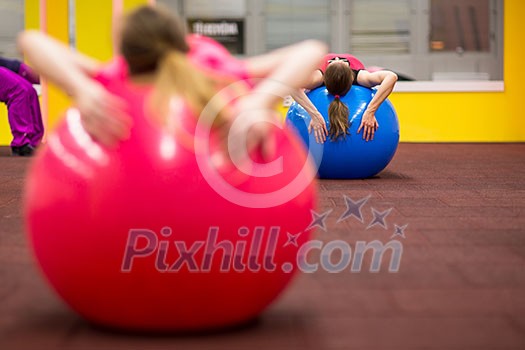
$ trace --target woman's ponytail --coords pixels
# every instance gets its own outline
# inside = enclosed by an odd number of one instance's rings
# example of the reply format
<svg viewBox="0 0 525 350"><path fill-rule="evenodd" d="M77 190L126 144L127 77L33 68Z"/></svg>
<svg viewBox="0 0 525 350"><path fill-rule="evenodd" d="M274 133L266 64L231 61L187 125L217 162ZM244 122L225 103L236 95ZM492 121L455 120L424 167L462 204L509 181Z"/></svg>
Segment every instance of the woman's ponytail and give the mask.
<svg viewBox="0 0 525 350"><path fill-rule="evenodd" d="M175 95L180 97L187 102L192 112L199 117L206 106L207 115L202 116L215 126L222 125L226 120L225 111L219 106L209 105L217 92L218 83L201 72L189 61L186 54L172 49L161 61L157 71L155 91L153 102L155 108L159 110L161 116L168 116L167 109L169 105L170 98Z"/></svg>
<svg viewBox="0 0 525 350"><path fill-rule="evenodd" d="M341 135L344 139L349 132L349 110L347 106L340 100L339 96L336 96L329 106L328 112L329 120L329 136L333 141L337 140Z"/></svg>
<svg viewBox="0 0 525 350"><path fill-rule="evenodd" d="M349 110L346 104L341 101L340 97L346 95L349 91L354 81L355 77L354 73L349 66L343 63L333 63L328 66L324 75L324 81L328 92L334 95L334 100L330 103L328 112L330 125L329 128L329 137L334 141L342 136L343 138L350 134L349 130Z"/></svg>

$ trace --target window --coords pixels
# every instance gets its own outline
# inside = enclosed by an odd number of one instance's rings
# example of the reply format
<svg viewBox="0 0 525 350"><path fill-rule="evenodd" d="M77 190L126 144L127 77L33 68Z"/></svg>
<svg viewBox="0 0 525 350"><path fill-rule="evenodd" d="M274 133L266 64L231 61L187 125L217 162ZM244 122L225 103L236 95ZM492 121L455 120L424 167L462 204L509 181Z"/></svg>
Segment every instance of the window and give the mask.
<svg viewBox="0 0 525 350"><path fill-rule="evenodd" d="M271 50L303 40L308 39L317 39L329 43L331 38L330 29L330 1L322 0L267 0L265 3L264 12L266 16L265 31L266 35L265 46L265 50Z"/></svg>
<svg viewBox="0 0 525 350"><path fill-rule="evenodd" d="M378 0L374 1L366 0L355 0L353 4L351 26L351 50L355 55L380 53L378 54L406 54L410 53L411 35L411 0Z"/></svg>
<svg viewBox="0 0 525 350"><path fill-rule="evenodd" d="M14 0L4 0L0 2L0 56L12 58L21 58L20 54L18 53L16 45L16 40L18 33L24 29L24 1Z"/></svg>
<svg viewBox="0 0 525 350"><path fill-rule="evenodd" d="M431 0L430 13L430 51L454 51L459 53L468 52L490 52L490 4L489 0Z"/></svg>
<svg viewBox="0 0 525 350"><path fill-rule="evenodd" d="M376 66L394 70L402 77L412 80L486 80L503 80L503 14L503 0L349 0L350 7L348 19L350 26L346 49L360 58L366 66Z"/></svg>
<svg viewBox="0 0 525 350"><path fill-rule="evenodd" d="M196 24L200 28L206 28L206 20L223 21L209 24L209 28L224 24L225 28L235 23L244 36L236 39L234 35L223 38L224 43L232 52L242 55L255 55L306 39L317 39L327 43L332 52L346 52L354 54L368 67L379 67L393 70L406 79L420 81L467 80L503 81L503 0L260 0L157 0L179 11L189 23L192 18L202 20Z"/></svg>

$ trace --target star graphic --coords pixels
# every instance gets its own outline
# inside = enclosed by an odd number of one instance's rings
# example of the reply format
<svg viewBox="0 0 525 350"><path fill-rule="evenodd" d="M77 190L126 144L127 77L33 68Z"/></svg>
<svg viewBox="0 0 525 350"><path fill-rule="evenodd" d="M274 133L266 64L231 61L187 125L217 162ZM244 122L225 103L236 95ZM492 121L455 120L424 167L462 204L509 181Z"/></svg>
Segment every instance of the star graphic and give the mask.
<svg viewBox="0 0 525 350"><path fill-rule="evenodd" d="M288 232L287 233L287 241L284 245L283 247L288 247L286 246L292 245L296 247L298 247L298 243L297 240L299 236L300 236L302 232L300 232L294 235Z"/></svg>
<svg viewBox="0 0 525 350"><path fill-rule="evenodd" d="M332 211L334 209L331 209L319 215L316 211L312 210L311 209L312 221L310 224L306 229L307 230L311 229L317 226L326 232L327 231L326 224L325 222L328 216Z"/></svg>
<svg viewBox="0 0 525 350"><path fill-rule="evenodd" d="M408 224L407 224L403 226L398 226L396 223L395 226L395 231L391 238L399 236L403 238L406 238L404 230L407 228Z"/></svg>
<svg viewBox="0 0 525 350"><path fill-rule="evenodd" d="M368 196L357 201L352 200L351 198L345 195L344 196L344 197L347 208L346 210L338 220L337 223L343 221L352 216L356 217L360 222L363 222L363 218L362 216L361 209L371 196L371 195Z"/></svg>
<svg viewBox="0 0 525 350"><path fill-rule="evenodd" d="M377 211L375 208L372 208L372 212L374 216L373 220L370 223L367 227L367 230L375 225L379 225L385 229L389 228L385 220L388 215L389 215L393 208L391 208L382 212Z"/></svg>

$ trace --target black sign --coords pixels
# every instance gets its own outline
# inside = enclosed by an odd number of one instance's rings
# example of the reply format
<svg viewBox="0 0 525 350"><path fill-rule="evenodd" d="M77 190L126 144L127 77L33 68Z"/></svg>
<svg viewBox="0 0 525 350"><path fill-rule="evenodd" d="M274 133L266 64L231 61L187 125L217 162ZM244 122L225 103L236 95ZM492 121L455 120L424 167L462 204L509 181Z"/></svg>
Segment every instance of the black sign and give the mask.
<svg viewBox="0 0 525 350"><path fill-rule="evenodd" d="M210 37L222 44L233 54L238 55L245 53L244 44L244 19L188 19L188 24L189 28L192 33L199 34Z"/></svg>

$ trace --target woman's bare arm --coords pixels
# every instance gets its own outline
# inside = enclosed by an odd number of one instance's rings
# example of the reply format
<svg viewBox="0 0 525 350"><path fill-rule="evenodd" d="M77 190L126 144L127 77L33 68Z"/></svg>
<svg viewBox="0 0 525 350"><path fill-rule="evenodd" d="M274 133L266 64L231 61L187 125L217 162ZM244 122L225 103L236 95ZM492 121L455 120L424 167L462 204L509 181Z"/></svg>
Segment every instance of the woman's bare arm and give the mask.
<svg viewBox="0 0 525 350"><path fill-rule="evenodd" d="M269 118L276 105L282 98L311 83L311 73L318 65L327 51L327 47L324 43L313 40L309 40L276 50L266 54L250 58L245 61L247 71L249 76L263 79L255 87L251 94L243 98L238 105L241 113L254 116L254 120L261 121ZM247 141L247 151L259 146L262 148L263 154L268 158L274 151L270 139L266 138L268 131L268 123L257 122L252 124Z"/></svg>
<svg viewBox="0 0 525 350"><path fill-rule="evenodd" d="M371 73L362 69L357 76L357 83L362 86L369 87L377 87L377 91L372 99L363 115L361 124L357 131L359 134L362 129L363 131L363 139L368 141L373 139L375 132L379 126L375 117L375 114L380 105L386 100L393 90L398 78L396 74L390 71L384 70Z"/></svg>
<svg viewBox="0 0 525 350"><path fill-rule="evenodd" d="M52 82L74 97L76 91L100 68L100 63L91 58L71 50L65 45L57 40L40 32L29 30L21 33L18 38L18 45L20 49L31 63L33 68Z"/></svg>
<svg viewBox="0 0 525 350"><path fill-rule="evenodd" d="M255 92L266 92L274 95L274 102L278 101L280 96L285 96L291 94L294 90L305 87L314 83L311 73L318 65L327 50L326 44L313 40L308 40L300 43L276 50L266 54L250 58L245 61L248 73L252 77L256 77L265 78L264 82L255 87Z"/></svg>
<svg viewBox="0 0 525 350"><path fill-rule="evenodd" d="M371 73L367 71L363 70L358 73L357 81L359 85L367 87L377 87L377 91L375 95L369 105L367 109L375 113L382 102L386 100L393 90L398 78L396 74L390 71L384 70Z"/></svg>
<svg viewBox="0 0 525 350"><path fill-rule="evenodd" d="M55 84L65 92L72 96L82 116L83 123L87 131L104 144L111 145L128 135L130 127L130 120L123 111L125 104L121 99L111 94L99 83L91 78L100 68L100 63L93 59L72 50L62 43L51 37L36 31L25 31L18 36L18 46L21 51L31 63L33 68L43 77Z"/></svg>
<svg viewBox="0 0 525 350"><path fill-rule="evenodd" d="M325 141L327 133L326 124L323 117L305 94L304 89L313 89L323 84L323 76L321 72L316 69L325 54L327 49L325 45L314 41L306 41L301 43L277 50L273 52L253 58L248 61L248 70L251 75L257 77L266 77L271 78L272 70L278 66L289 74L295 72L301 72L299 76L294 77L295 84L291 84L288 94L307 111L311 118L311 122L309 126L309 131L314 130L317 142L321 143ZM304 72L305 67L309 67L310 71Z"/></svg>
<svg viewBox="0 0 525 350"><path fill-rule="evenodd" d="M328 133L325 122L324 118L311 101L307 96L304 89L297 89L291 93L292 98L301 106L302 106L311 117L311 121L308 127L309 132L314 131L316 140L319 143L323 143L326 141L326 137Z"/></svg>

